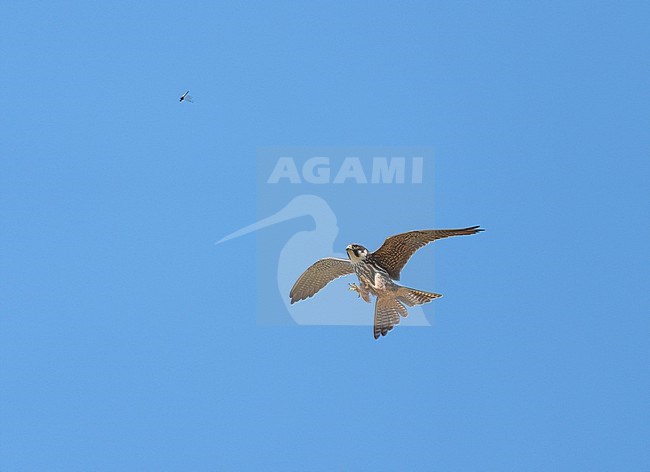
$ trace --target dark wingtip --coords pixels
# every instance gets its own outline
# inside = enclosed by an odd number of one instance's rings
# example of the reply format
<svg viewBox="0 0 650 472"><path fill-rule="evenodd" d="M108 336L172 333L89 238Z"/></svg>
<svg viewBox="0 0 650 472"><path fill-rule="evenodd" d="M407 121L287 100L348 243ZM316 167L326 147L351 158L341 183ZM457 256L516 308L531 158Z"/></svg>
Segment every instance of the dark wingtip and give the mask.
<svg viewBox="0 0 650 472"><path fill-rule="evenodd" d="M304 296L301 298L299 298L293 294L293 292L292 291L289 295L290 300L290 304L293 304L298 302L299 301L305 300L312 297L313 295L314 294L310 295Z"/></svg>

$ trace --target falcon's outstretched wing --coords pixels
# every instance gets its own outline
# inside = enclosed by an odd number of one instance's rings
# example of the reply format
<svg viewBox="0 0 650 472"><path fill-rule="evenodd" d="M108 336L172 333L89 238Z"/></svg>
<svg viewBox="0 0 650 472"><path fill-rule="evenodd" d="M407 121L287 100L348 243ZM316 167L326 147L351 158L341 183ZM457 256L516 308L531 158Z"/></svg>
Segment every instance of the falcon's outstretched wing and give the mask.
<svg viewBox="0 0 650 472"><path fill-rule="evenodd" d="M298 301L311 297L333 280L342 276L354 273L354 270L350 261L345 259L331 258L326 258L318 261L308 268L298 279L290 291L290 296L292 304Z"/></svg>
<svg viewBox="0 0 650 472"><path fill-rule="evenodd" d="M427 230L413 231L392 236L386 239L380 248L371 255L374 260L382 267L387 270L391 278L395 280L399 280L401 271L411 257L418 249L435 240L453 236L466 235L471 235L484 230L476 226L466 228L458 229Z"/></svg>

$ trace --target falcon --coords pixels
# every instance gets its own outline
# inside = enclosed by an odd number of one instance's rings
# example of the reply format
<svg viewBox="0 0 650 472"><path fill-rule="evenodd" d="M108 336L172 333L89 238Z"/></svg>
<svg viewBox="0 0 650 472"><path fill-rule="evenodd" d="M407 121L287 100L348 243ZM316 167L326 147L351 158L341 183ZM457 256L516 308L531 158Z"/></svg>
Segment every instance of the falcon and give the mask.
<svg viewBox="0 0 650 472"><path fill-rule="evenodd" d="M292 304L311 297L326 286L329 282L345 275L356 274L360 285L349 284L350 290L356 291L363 300L370 303L370 294L376 297L374 317L374 339L384 336L399 323L400 318L408 315L405 305L410 307L426 303L443 295L427 292L398 285L395 281L400 281L400 273L411 257L417 250L434 241L452 236L471 235L483 231L478 225L460 229L423 230L408 232L388 237L379 249L372 253L359 244L349 244L346 249L348 259L326 258L319 260L302 273L289 293Z"/></svg>
<svg viewBox="0 0 650 472"><path fill-rule="evenodd" d="M193 100L191 96L189 94L189 90L188 90L180 97L179 102L187 101L188 102L193 102Z"/></svg>

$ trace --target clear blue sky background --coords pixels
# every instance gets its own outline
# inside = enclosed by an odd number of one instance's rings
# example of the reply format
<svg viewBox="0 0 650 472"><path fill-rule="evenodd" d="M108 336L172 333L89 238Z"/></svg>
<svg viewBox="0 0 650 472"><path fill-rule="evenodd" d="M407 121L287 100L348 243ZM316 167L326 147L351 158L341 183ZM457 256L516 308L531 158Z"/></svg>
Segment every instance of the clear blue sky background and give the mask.
<svg viewBox="0 0 650 472"><path fill-rule="evenodd" d="M0 329L0 470L146 470L640 470L650 470L648 236L650 124L648 3L644 2L557 2L553 5L513 2L381 2L243 4L202 2L3 2L0 113L1 308ZM216 247L213 241L255 220L255 152L260 146L355 146L433 146L436 154L436 226L482 225L489 231L479 236L425 249L407 269L414 285L446 294L436 302L434 328L401 328L375 343L368 327L257 326L256 315L254 236ZM435 288L428 285L430 254L436 254ZM197 103L180 106L177 98L189 88Z"/></svg>

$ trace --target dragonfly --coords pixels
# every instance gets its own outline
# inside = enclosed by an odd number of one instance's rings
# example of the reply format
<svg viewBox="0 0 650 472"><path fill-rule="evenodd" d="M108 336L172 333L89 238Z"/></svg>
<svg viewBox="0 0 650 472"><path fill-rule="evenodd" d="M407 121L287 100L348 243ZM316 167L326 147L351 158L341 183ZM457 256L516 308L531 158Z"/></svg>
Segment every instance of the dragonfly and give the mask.
<svg viewBox="0 0 650 472"><path fill-rule="evenodd" d="M193 100L191 96L189 94L189 90L188 90L180 97L179 101L181 102L185 101L189 102L193 102Z"/></svg>

